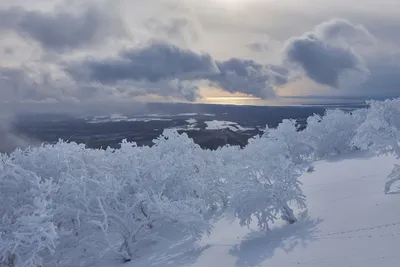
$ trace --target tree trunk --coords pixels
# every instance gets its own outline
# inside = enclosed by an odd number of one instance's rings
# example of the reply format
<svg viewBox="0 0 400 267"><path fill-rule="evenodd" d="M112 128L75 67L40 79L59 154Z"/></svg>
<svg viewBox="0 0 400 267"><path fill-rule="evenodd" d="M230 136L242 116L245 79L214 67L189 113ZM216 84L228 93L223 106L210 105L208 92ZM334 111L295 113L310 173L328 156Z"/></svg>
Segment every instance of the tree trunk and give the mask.
<svg viewBox="0 0 400 267"><path fill-rule="evenodd" d="M293 223L297 222L297 218L295 216L293 211L287 204L287 203L281 200L280 201L282 206L283 212L282 219L286 221L290 224L295 224Z"/></svg>

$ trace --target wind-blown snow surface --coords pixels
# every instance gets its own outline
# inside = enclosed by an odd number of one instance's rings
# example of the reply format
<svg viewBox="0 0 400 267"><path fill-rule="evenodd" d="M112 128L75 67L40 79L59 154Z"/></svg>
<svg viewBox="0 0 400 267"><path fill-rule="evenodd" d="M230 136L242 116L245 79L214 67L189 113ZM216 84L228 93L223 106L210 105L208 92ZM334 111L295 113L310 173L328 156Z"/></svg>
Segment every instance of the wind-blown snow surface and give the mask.
<svg viewBox="0 0 400 267"><path fill-rule="evenodd" d="M210 235L192 245L188 242L174 243L147 254L127 264L111 264L106 266L146 267L153 266L177 267L181 266L200 267L228 267L232 266L243 267L251 266L274 267L306 266L311 267L333 266L337 267L358 266L366 267L387 266L398 266L400 259L398 248L400 241L400 213L398 209L400 201L400 193L384 194L382 185L397 160L393 156L369 157L359 153L329 161L320 161L314 164L314 172L304 174L302 178L304 192L307 197L308 213L303 215L301 220L293 225L276 224L272 231L267 235L256 228L252 229L241 228L236 220L226 217L219 219Z"/></svg>

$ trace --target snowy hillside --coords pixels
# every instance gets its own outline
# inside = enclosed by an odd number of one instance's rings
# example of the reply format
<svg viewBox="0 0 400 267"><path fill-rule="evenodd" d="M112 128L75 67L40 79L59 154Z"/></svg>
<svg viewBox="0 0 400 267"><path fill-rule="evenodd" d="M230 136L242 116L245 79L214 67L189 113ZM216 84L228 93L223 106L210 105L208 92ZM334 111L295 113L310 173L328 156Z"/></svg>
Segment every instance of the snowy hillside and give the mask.
<svg viewBox="0 0 400 267"><path fill-rule="evenodd" d="M397 250L397 246L400 242L400 213L396 211L400 200L397 192L387 195L382 194L382 183L393 167L396 159L390 156L376 157L368 157L359 153L344 157L338 157L329 161L320 161L315 164L315 172L304 174L301 178L303 191L307 196L308 216L304 216L297 224L291 225L276 223L273 230L267 234L255 227L248 230L239 226L238 222L228 217L222 218L215 226L210 236L203 239L194 246L178 246L178 248L162 249L132 263L129 267L138 266L145 267L149 266L232 267L246 267L250 266L273 267L305 266L312 267L333 266L337 267L360 266L365 267L388 266L397 266L400 259L400 255Z"/></svg>
<svg viewBox="0 0 400 267"><path fill-rule="evenodd" d="M161 267L230 266L351 266L392 266L398 261L395 249L400 237L400 216L397 211L398 197L396 184L400 179L400 165L395 165L400 155L400 99L381 102L372 101L369 108L349 112L330 110L323 116L315 115L307 119L307 128L300 130L295 120L285 120L275 129L266 128L263 135L252 138L245 147L226 146L214 151L204 150L185 134L180 134L174 130L168 130L155 140L152 147L139 147L134 143L123 141L120 149L94 150L75 143L59 142L53 145L43 145L0 155L0 203L0 255L0 266L25 267L88 267L103 264L107 267L157 266Z"/></svg>

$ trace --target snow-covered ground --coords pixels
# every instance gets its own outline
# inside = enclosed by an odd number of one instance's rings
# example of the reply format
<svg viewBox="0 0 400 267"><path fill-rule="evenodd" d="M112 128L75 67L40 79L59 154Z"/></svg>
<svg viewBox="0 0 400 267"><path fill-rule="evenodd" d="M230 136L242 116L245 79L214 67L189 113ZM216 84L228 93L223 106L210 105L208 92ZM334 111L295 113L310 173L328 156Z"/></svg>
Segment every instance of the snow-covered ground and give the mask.
<svg viewBox="0 0 400 267"><path fill-rule="evenodd" d="M91 119L87 119L88 124L89 123L98 123L119 122L135 122L140 121L144 122L155 121L172 121L172 119L170 118L165 118L149 116L143 117L129 117L124 115L118 114L113 114L109 116L97 116Z"/></svg>
<svg viewBox="0 0 400 267"><path fill-rule="evenodd" d="M237 123L236 122L226 121L217 120L213 120L211 121L203 121L206 125L206 130L215 130L228 129L235 132L237 131L241 131L254 130L254 128L248 127L243 127ZM186 120L187 125L177 127L173 127L170 129L181 130L198 130L202 129L198 127L198 123L197 119L193 118L191 118Z"/></svg>
<svg viewBox="0 0 400 267"><path fill-rule="evenodd" d="M255 128L245 128L236 123L237 122L225 121L214 120L210 121L205 121L206 125L207 125L206 129L209 130L225 129L229 129L233 131L241 131L252 130Z"/></svg>
<svg viewBox="0 0 400 267"><path fill-rule="evenodd" d="M207 117L215 116L214 114L210 114L204 113L205 114L195 113L184 113L175 115L165 114L150 114L143 116L128 116L116 113L108 116L97 116L90 118L83 118L89 123L97 123L120 122L135 122L140 121L144 122L155 121L171 121L174 119L172 118L181 117L190 117L194 116Z"/></svg>
<svg viewBox="0 0 400 267"><path fill-rule="evenodd" d="M198 123L197 119L193 118L190 118L184 121L188 124L181 126L176 127L172 127L169 129L181 130L185 130L198 131L202 129L198 127Z"/></svg>
<svg viewBox="0 0 400 267"><path fill-rule="evenodd" d="M393 156L371 157L359 154L314 163L315 172L303 174L302 180L304 193L307 197L308 213L300 216L302 219L294 225L275 224L273 230L267 234L261 232L255 227L251 229L240 227L237 221L225 216L217 222L210 235L195 243L187 242L174 242L157 249L129 263L124 264L116 263L104 266L149 267L147 266L172 267L188 266L193 267L248 267L252 266L267 267L284 267L297 266L320 267L324 266L351 267L399 266L400 254L397 247L400 242L400 213L398 209L400 201L400 193L384 194L383 189L384 181L397 161Z"/></svg>
<svg viewBox="0 0 400 267"><path fill-rule="evenodd" d="M175 115L151 114L144 116L128 116L116 113L109 116L97 116L90 118L85 118L86 122L93 124L115 122L139 122L162 121L173 121L174 118L185 117L190 117L184 121L186 121L187 125L180 126L176 127L171 127L171 129L180 130L201 130L198 126L198 121L195 117L205 117L216 116L213 114L187 113L184 113ZM203 122L206 124L206 130L212 130L229 129L233 131L241 131L254 130L254 128L248 127L243 127L237 123L231 121L213 120Z"/></svg>

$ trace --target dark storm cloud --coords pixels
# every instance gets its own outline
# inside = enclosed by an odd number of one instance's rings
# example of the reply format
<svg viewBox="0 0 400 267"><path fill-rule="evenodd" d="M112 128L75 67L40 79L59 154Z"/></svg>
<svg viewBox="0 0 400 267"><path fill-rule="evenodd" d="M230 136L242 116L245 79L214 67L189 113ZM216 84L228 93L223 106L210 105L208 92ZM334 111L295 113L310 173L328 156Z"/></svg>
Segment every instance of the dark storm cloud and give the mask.
<svg viewBox="0 0 400 267"><path fill-rule="evenodd" d="M105 101L118 101L131 100L136 97L152 95L183 100L194 101L200 97L197 86L192 81L185 81L173 78L151 82L144 80L133 80L125 81L121 80L113 84L109 81L103 83L95 80L82 81L78 79L74 80L69 78L61 69L57 69L58 65L48 66L45 69L40 62L38 65L28 66L0 67L0 107L6 103L52 103L56 102L71 103L83 102L82 103Z"/></svg>
<svg viewBox="0 0 400 267"><path fill-rule="evenodd" d="M70 74L77 79L80 75L86 72L90 80L96 81L107 84L115 84L119 81L127 80L156 82L173 78L182 79L190 79L211 73L216 72L217 68L211 56L207 54L198 54L192 51L186 49L182 49L176 46L161 42L153 42L148 46L122 51L117 58L112 58L101 60L95 59L91 60L87 60L79 64L80 68L73 66L67 69Z"/></svg>
<svg viewBox="0 0 400 267"><path fill-rule="evenodd" d="M355 51L352 46L368 44L371 40L372 36L361 26L356 26L345 20L336 19L318 25L312 32L308 32L302 36L293 38L288 41L285 50L286 59L290 62L296 64L302 68L307 76L316 82L325 85L337 88L341 77L346 71L353 71L364 72L366 71L364 63L360 57Z"/></svg>
<svg viewBox="0 0 400 267"><path fill-rule="evenodd" d="M216 61L208 54L201 54L169 44L162 42L152 42L149 46L122 51L117 58L100 59L90 59L69 65L66 69L76 81L85 82L95 82L108 85L117 85L121 82L131 81L136 82L146 82L153 84L164 82L174 83L185 98L192 101L197 95L198 88L192 83L198 81L207 81L229 92L240 92L263 98L275 95L272 86L287 83L287 71L282 67L266 66L259 64L252 60L232 59L225 61ZM152 92L164 96L166 88L159 87L159 92L155 92L154 85ZM172 82L176 80L181 81L178 83Z"/></svg>
<svg viewBox="0 0 400 267"><path fill-rule="evenodd" d="M123 34L123 29L122 24L119 24L118 19L112 19L99 8L93 6L87 8L83 11L78 13L71 13L63 11L47 12L26 10L20 7L13 7L6 9L0 9L0 29L13 31L23 37L31 38L37 41L46 49L57 50L61 50L78 48L82 46L97 41L101 41L108 34L114 35L119 35Z"/></svg>
<svg viewBox="0 0 400 267"><path fill-rule="evenodd" d="M218 75L208 77L209 80L215 83L225 90L232 93L240 92L262 98L266 98L275 96L274 86L278 86L287 83L287 78L288 72L283 68L265 65L262 65L252 60L246 60L234 58L226 61L218 61L217 65L220 71Z"/></svg>
<svg viewBox="0 0 400 267"><path fill-rule="evenodd" d="M314 36L311 35L296 39L291 41L287 48L287 58L290 62L297 63L305 72L308 77L318 83L334 87L338 87L339 80L340 76L345 70L358 69L361 63L359 57L350 50L332 46L329 44L325 43Z"/></svg>
<svg viewBox="0 0 400 267"><path fill-rule="evenodd" d="M0 67L0 102L5 103L52 103L59 102L68 103L108 101L117 101L133 99L135 97L153 94L160 96L193 101L199 97L197 89L191 84L187 82L177 80L161 81L152 83L146 82L122 82L117 85L110 85L93 82L83 83L65 78L53 77L52 70L43 70L37 71L34 65L30 68L16 67Z"/></svg>

